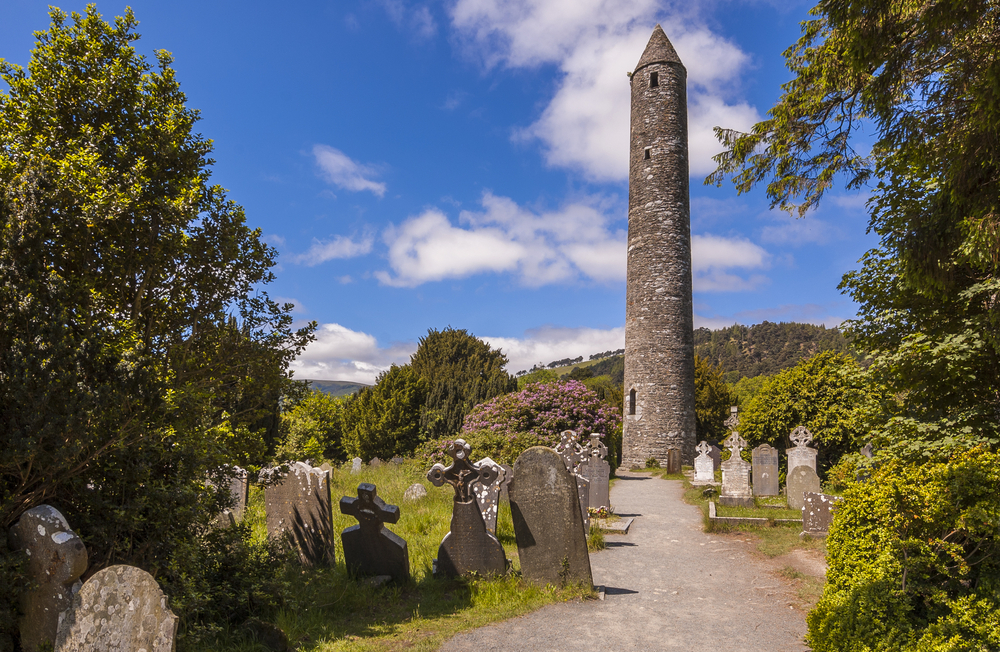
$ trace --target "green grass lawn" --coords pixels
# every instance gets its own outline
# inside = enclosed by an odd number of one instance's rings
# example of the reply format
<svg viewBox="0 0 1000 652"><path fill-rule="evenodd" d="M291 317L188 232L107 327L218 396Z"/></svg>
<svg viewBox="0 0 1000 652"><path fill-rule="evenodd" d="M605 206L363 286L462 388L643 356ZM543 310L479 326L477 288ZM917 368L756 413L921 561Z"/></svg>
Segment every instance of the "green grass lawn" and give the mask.
<svg viewBox="0 0 1000 652"><path fill-rule="evenodd" d="M323 652L346 650L433 650L455 633L526 613L552 602L594 597L592 587L536 587L521 580L509 503L501 503L496 534L512 563L512 573L502 578L437 579L431 575L431 564L441 540L449 529L454 492L450 486L436 488L424 478L425 468L410 462L399 466L365 467L361 473L351 475L347 467L336 469L331 485L337 566L327 569L304 569L294 564L285 571L292 586L292 599L270 620L285 632L293 649ZM400 521L387 527L407 541L412 578L408 585L376 588L352 580L346 573L339 534L357 520L339 513L338 501L342 495L356 496L357 485L362 482L374 483L382 500L400 506ZM180 650L258 651L268 649L241 630L221 632L210 640L184 644ZM262 489L253 489L246 515L256 537L266 537ZM413 482L421 482L429 493L417 502L403 502L403 493Z"/></svg>

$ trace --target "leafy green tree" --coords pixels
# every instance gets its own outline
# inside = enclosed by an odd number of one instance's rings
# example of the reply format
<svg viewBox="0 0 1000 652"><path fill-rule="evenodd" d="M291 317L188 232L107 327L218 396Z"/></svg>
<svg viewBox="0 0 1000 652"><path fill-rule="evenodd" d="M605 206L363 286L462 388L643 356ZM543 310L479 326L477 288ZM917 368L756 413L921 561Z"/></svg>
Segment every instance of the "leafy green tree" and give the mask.
<svg viewBox="0 0 1000 652"><path fill-rule="evenodd" d="M420 428L427 438L454 436L461 428L465 414L475 405L491 398L516 390L518 381L504 371L508 358L465 330L448 327L440 331L432 329L419 342L417 350L412 356L410 365L415 373L424 380L427 386L427 397L420 416Z"/></svg>
<svg viewBox="0 0 1000 652"><path fill-rule="evenodd" d="M872 187L870 229L880 236L879 246L865 255L862 268L845 276L842 286L861 306L859 317L848 325L856 345L873 357L877 373L901 400L901 408L875 432L882 449L918 460L983 443L995 449L1000 443L1000 312L997 307L1000 225L1000 59L1000 10L994 0L947 0L931 3L896 0L831 0L820 3L804 25L802 38L784 53L793 77L767 119L755 125L751 133L716 130L727 150L717 157L719 168L707 181L717 183L731 175L740 193L764 182L773 205L803 214L842 178L849 188ZM854 136L862 131L871 151L856 151Z"/></svg>
<svg viewBox="0 0 1000 652"><path fill-rule="evenodd" d="M695 403L697 439L702 440L721 441L728 434L724 422L729 416L731 406L736 403L729 386L724 382L721 368L713 366L708 360L695 354Z"/></svg>
<svg viewBox="0 0 1000 652"><path fill-rule="evenodd" d="M209 185L211 142L193 131L199 115L187 107L168 54L159 50L155 67L134 51L136 21L130 10L109 25L91 5L83 16L51 10L51 29L39 33L27 70L0 60L0 74L10 91L0 94L0 304L6 309L0 332L0 526L5 529L26 509L46 501L63 509L88 546L92 567L127 562L153 571L186 617L182 626L204 619L246 616L246 606L226 614L211 606L218 584L198 584L208 566L197 562L218 554L231 560L255 554L240 533L209 535L208 525L225 500L206 486L205 479L227 462L261 460L268 413L273 419L278 396L291 388L286 365L308 342L313 326L292 331L289 306L277 306L260 287L271 280L275 254L246 223L242 208L228 199L223 188ZM189 591L201 591L202 603Z"/></svg>
<svg viewBox="0 0 1000 652"><path fill-rule="evenodd" d="M399 366L393 365L389 370L380 374L374 386L360 391L348 400L342 411L342 444L347 456L358 456L365 460L375 457L386 459L399 455L404 456L412 453L422 440L420 428L421 408L425 403L427 392L427 384L409 365Z"/></svg>
<svg viewBox="0 0 1000 652"><path fill-rule="evenodd" d="M554 382L558 380L558 374L552 370L541 368L521 376L517 378L517 390L523 389L527 384L543 382L542 383Z"/></svg>
<svg viewBox="0 0 1000 652"><path fill-rule="evenodd" d="M735 397L737 405L747 405L752 398L759 392L769 377L763 375L751 377L743 377L730 387L732 395Z"/></svg>
<svg viewBox="0 0 1000 652"><path fill-rule="evenodd" d="M275 455L276 459L284 461L291 461L311 459L316 466L325 461L343 461L348 458L342 447L342 416L345 399L339 399L319 390L311 390L299 401L281 415L282 442L277 448Z"/></svg>

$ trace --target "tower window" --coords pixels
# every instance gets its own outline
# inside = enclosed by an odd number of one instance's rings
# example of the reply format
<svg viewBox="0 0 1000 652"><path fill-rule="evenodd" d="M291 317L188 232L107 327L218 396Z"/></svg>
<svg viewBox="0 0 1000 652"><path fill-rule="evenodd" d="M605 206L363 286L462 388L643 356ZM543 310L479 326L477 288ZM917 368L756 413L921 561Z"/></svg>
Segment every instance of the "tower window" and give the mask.
<svg viewBox="0 0 1000 652"><path fill-rule="evenodd" d="M651 72L649 76L649 87L652 88L658 87L658 72Z"/></svg>
<svg viewBox="0 0 1000 652"><path fill-rule="evenodd" d="M647 147L645 148L644 149L644 159L648 160L649 159L651 158L651 147Z"/></svg>
<svg viewBox="0 0 1000 652"><path fill-rule="evenodd" d="M636 415L636 391L634 388L630 390L629 394L628 415Z"/></svg>

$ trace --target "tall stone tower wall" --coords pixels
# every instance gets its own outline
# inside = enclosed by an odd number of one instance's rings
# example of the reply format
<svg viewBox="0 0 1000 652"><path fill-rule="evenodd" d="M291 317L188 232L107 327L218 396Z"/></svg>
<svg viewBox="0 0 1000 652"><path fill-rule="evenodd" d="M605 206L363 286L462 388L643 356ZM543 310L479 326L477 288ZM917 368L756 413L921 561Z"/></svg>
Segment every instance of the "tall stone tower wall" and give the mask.
<svg viewBox="0 0 1000 652"><path fill-rule="evenodd" d="M668 448L680 448L682 463L693 465L695 441L694 363L687 120L686 70L658 24L631 79L631 115L625 366L625 410L622 462L627 468L653 458L665 465Z"/></svg>

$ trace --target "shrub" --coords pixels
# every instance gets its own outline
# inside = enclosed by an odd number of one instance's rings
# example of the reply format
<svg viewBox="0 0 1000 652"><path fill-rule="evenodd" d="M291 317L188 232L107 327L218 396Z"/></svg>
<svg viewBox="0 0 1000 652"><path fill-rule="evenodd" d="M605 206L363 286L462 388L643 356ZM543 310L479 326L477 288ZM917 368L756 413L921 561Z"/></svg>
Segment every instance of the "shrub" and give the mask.
<svg viewBox="0 0 1000 652"><path fill-rule="evenodd" d="M883 462L873 473L870 481L851 483L837 512L827 542L829 568L823 597L808 618L808 640L816 652L851 650L994 650L1000 647L997 594L1000 589L1000 455L979 448L953 455L948 461L914 465L895 460Z"/></svg>
<svg viewBox="0 0 1000 652"><path fill-rule="evenodd" d="M375 386L363 389L351 398L344 407L342 415L342 445L348 456L358 456L365 460L377 457L388 459L397 455L405 456L413 452L420 442L420 428L421 410L427 391L427 385L409 365L401 366L393 365L389 370L379 375Z"/></svg>

